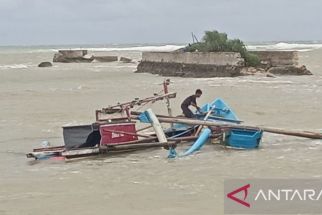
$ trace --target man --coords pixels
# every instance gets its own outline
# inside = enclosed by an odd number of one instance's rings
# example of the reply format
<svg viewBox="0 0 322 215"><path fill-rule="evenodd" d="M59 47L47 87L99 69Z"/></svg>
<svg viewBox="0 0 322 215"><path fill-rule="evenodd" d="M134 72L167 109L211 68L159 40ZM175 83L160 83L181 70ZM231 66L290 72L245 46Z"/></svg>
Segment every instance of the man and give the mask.
<svg viewBox="0 0 322 215"><path fill-rule="evenodd" d="M189 109L189 107L190 105L194 107L199 111L200 111L200 107L197 106L196 99L197 98L201 97L202 93L203 92L199 89L197 89L194 95L192 95L188 97L182 102L181 107L182 110L185 117L189 118L193 118L194 116L193 112Z"/></svg>

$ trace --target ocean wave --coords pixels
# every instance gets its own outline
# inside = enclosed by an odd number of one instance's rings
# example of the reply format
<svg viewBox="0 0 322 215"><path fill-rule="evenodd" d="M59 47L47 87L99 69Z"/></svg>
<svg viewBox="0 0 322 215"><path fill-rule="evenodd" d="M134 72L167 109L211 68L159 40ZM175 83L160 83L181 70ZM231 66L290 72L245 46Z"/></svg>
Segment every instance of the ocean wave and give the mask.
<svg viewBox="0 0 322 215"><path fill-rule="evenodd" d="M291 50L300 51L309 51L322 48L322 44L317 44L291 43L279 42L281 43L262 45L247 45L247 48L250 50L276 50L287 51Z"/></svg>
<svg viewBox="0 0 322 215"><path fill-rule="evenodd" d="M64 46L60 47L59 46L49 47L37 47L19 50L19 52L34 53L52 53L57 52L64 49L71 50L81 50L83 49L94 52L103 52L124 51L143 52L150 51L169 52L177 50L186 46L182 45L173 45L167 44L169 45L130 45L125 47L121 45L119 46L104 47L104 45L100 46L102 47L96 46L78 46L72 45L69 47ZM252 50L276 50L287 51L291 50L300 51L309 51L322 48L322 43L306 43L278 42L280 43L268 44L256 44L246 45L247 49Z"/></svg>
<svg viewBox="0 0 322 215"><path fill-rule="evenodd" d="M75 48L75 47L68 48L64 47L60 48L36 49L32 50L28 50L27 53L43 53L54 52L58 52L58 50L65 50L63 49L72 50L86 50L94 52L103 52L122 51L135 51L140 52L151 51L170 52L184 47L185 46L175 45L164 45L156 46L150 45L152 46L139 46L119 47L84 47L80 48L80 47Z"/></svg>
<svg viewBox="0 0 322 215"><path fill-rule="evenodd" d="M185 46L175 45L164 45L162 46L144 46L126 47L120 47L102 48L88 48L89 51L139 51L143 52L144 51L156 51L169 52L174 51L178 49L182 48Z"/></svg>
<svg viewBox="0 0 322 215"><path fill-rule="evenodd" d="M137 68L137 64L133 64L129 65L99 65L93 67L95 68Z"/></svg>
<svg viewBox="0 0 322 215"><path fill-rule="evenodd" d="M29 50L25 52L27 53L53 53L58 52L59 49L55 49L49 48L51 49L39 49Z"/></svg>
<svg viewBox="0 0 322 215"><path fill-rule="evenodd" d="M58 50L66 49L71 50L78 50L85 49L89 51L95 52L103 52L124 51L143 52L150 51L169 52L177 50L186 46L182 45L167 45L146 45L148 46L140 45L130 45L126 47L118 46L106 47L105 48L103 44L102 47L96 46L83 46L75 47L77 46L65 47L51 47L45 48L47 47L41 47L29 48L26 50L19 50L29 53L39 53L58 52ZM296 43L278 42L280 43L268 44L255 44L247 45L247 49L252 50L277 50L286 51L290 50L301 51L309 51L322 48L322 43Z"/></svg>
<svg viewBox="0 0 322 215"><path fill-rule="evenodd" d="M22 64L11 64L9 65L0 65L0 69L24 69L28 68L28 65Z"/></svg>
<svg viewBox="0 0 322 215"><path fill-rule="evenodd" d="M281 80L283 81L269 80L254 80L248 79L244 79L242 80L237 80L237 82L242 83L252 83L267 84L288 84L286 85L294 84L294 82L290 81L285 81Z"/></svg>

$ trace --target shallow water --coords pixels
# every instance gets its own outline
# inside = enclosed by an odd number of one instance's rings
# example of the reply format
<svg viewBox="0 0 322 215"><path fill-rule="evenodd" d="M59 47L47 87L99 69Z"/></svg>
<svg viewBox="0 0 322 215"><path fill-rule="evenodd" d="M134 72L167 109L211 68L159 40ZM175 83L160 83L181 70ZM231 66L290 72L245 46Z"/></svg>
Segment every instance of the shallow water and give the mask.
<svg viewBox="0 0 322 215"><path fill-rule="evenodd" d="M42 140L48 140L53 145L62 145L62 125L90 123L95 120L94 110L112 104L139 97L143 98L161 90L161 82L166 78L148 74L134 74L136 64L109 63L75 64L56 64L51 68L37 68L38 62L52 60L53 51L11 50L0 50L0 173L0 215L17 214L127 214L223 214L223 181L228 178L322 178L321 168L322 141L297 138L265 133L260 149L248 151L228 150L212 145L208 145L195 155L174 160L167 160L167 151L160 149L143 151L119 156L105 157L68 162L33 162L26 159L24 154L39 146ZM321 49L300 53L300 60L316 75L301 77L286 76L277 78L255 77L188 79L172 78L171 90L178 92L177 98L172 103L174 114L180 114L179 104L184 97L193 93L196 88L200 88L205 92L198 103L210 102L217 97L223 98L246 124L319 131L322 131L322 76ZM118 50L108 54L118 54L139 60L142 52L130 50ZM155 112L166 113L166 106L161 102L152 106ZM182 151L188 146L181 146L178 151Z"/></svg>

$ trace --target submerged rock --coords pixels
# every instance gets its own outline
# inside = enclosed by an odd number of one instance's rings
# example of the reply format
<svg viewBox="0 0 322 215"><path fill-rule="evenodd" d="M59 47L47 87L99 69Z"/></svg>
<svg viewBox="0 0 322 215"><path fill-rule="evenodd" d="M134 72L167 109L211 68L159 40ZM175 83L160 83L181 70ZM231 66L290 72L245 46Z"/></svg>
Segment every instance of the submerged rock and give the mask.
<svg viewBox="0 0 322 215"><path fill-rule="evenodd" d="M297 66L285 66L271 67L267 72L272 74L285 75L312 75L312 74L304 65L299 67Z"/></svg>
<svg viewBox="0 0 322 215"><path fill-rule="evenodd" d="M241 71L241 75L253 75L264 74L266 72L265 69L261 68L249 67L243 67Z"/></svg>
<svg viewBox="0 0 322 215"><path fill-rule="evenodd" d="M113 62L118 61L118 56L95 56L94 59L95 61L100 62Z"/></svg>
<svg viewBox="0 0 322 215"><path fill-rule="evenodd" d="M40 67L52 67L53 66L51 62L42 62L37 66Z"/></svg>
<svg viewBox="0 0 322 215"><path fill-rule="evenodd" d="M267 74L266 72L266 77L275 78L276 78L276 76L268 72Z"/></svg>
<svg viewBox="0 0 322 215"><path fill-rule="evenodd" d="M124 57L122 57L121 56L120 61L126 63L131 63L132 61L132 59Z"/></svg>

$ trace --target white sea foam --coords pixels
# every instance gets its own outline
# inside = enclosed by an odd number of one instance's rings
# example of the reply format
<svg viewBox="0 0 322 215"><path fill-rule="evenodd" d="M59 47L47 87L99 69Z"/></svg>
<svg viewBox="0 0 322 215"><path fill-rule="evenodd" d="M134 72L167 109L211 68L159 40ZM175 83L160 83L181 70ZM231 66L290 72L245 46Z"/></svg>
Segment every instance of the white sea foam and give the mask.
<svg viewBox="0 0 322 215"><path fill-rule="evenodd" d="M112 51L132 51L137 52L154 51L167 52L174 51L181 48L186 47L183 45L150 45L146 46L142 45L130 45L127 47L121 46L105 47L98 47L88 46L78 47L72 46L67 48L62 46L63 47L51 47L45 48L47 47L41 48L38 47L34 49L31 48L24 51L30 53L41 53L56 52L61 49L77 50L84 49L91 51L111 52ZM314 43L293 43L279 42L281 43L267 44L257 44L247 45L248 50L288 50L307 51L322 48L322 44Z"/></svg>
<svg viewBox="0 0 322 215"><path fill-rule="evenodd" d="M28 65L22 64L10 64L8 65L0 65L0 69L24 69L28 68Z"/></svg>
<svg viewBox="0 0 322 215"><path fill-rule="evenodd" d="M63 127L72 126L77 126L86 125L89 123L87 122L73 121L72 122L68 122L63 124Z"/></svg>
<svg viewBox="0 0 322 215"><path fill-rule="evenodd" d="M246 47L250 50L280 50L285 51L289 50L304 51L308 51L316 49L322 48L322 44L317 44L291 43L280 42L280 43L264 45L249 45Z"/></svg>
<svg viewBox="0 0 322 215"><path fill-rule="evenodd" d="M267 84L294 84L294 82L290 81L283 81L269 80L265 81L267 80L247 80L243 79L245 80L239 80L236 82L243 83L252 83Z"/></svg>
<svg viewBox="0 0 322 215"><path fill-rule="evenodd" d="M78 50L85 49L89 51L105 52L118 51L139 51L137 52L152 51L170 52L184 47L185 46L177 45L158 45L152 46L154 45L148 46L141 46L137 45L139 46L119 47L93 47L87 46L75 48L68 48L64 47L60 48L46 48L42 49L28 50L27 53L39 53L54 52L58 52L58 50L68 49L69 50Z"/></svg>
<svg viewBox="0 0 322 215"><path fill-rule="evenodd" d="M137 64L132 64L128 65L129 64L125 65L122 66L120 65L115 66L117 65L99 65L93 67L95 68L136 68L137 66Z"/></svg>
<svg viewBox="0 0 322 215"><path fill-rule="evenodd" d="M178 49L182 48L185 46L173 45L165 45L161 46L143 46L129 47L125 47L119 48L121 47L105 48L88 48L89 51L158 51L169 52L174 51Z"/></svg>
<svg viewBox="0 0 322 215"><path fill-rule="evenodd" d="M58 52L58 49L48 48L42 48L44 49L39 49L29 50L25 52L27 53L47 53L54 52Z"/></svg>

